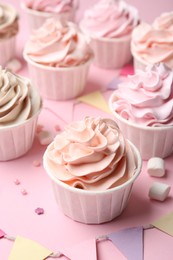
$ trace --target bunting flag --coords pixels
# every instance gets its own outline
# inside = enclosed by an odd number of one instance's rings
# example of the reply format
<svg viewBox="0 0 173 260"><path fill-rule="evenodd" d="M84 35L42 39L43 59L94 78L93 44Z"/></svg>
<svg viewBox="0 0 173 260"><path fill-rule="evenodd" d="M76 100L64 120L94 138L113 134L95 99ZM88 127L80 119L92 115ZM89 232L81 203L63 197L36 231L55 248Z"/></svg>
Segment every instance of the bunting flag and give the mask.
<svg viewBox="0 0 173 260"><path fill-rule="evenodd" d="M52 252L46 248L36 242L32 241L32 240L17 236L16 238L9 257L8 260L32 260L43 260L52 254Z"/></svg>
<svg viewBox="0 0 173 260"><path fill-rule="evenodd" d="M143 243L143 227L134 227L130 228L124 229L108 235L107 236L112 242L124 255L128 260L133 260L135 259L139 260L143 260L143 251L144 247Z"/></svg>
<svg viewBox="0 0 173 260"><path fill-rule="evenodd" d="M64 251L63 249L63 254L71 260L97 260L96 244L96 240L95 239L91 239L83 242L79 243L76 245L72 247L66 248Z"/></svg>
<svg viewBox="0 0 173 260"><path fill-rule="evenodd" d="M110 82L109 82L107 86L107 90L114 90L118 88L118 85L123 81L119 78L115 78Z"/></svg>
<svg viewBox="0 0 173 260"><path fill-rule="evenodd" d="M152 225L158 229L166 233L171 236L173 236L173 212L170 212L159 219L153 222Z"/></svg>
<svg viewBox="0 0 173 260"><path fill-rule="evenodd" d="M77 100L85 103L89 105L93 106L102 110L107 113L111 113L111 112L106 101L104 97L101 93L100 91L95 91L90 93L86 95L84 95L82 96L77 98Z"/></svg>

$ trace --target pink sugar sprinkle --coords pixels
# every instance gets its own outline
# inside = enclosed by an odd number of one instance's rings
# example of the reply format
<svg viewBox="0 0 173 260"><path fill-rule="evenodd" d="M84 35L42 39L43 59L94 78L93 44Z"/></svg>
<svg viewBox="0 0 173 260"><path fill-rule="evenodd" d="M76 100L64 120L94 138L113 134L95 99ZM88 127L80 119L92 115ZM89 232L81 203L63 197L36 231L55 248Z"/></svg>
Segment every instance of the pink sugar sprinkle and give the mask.
<svg viewBox="0 0 173 260"><path fill-rule="evenodd" d="M43 130L44 126L40 124L38 124L36 129L36 133L39 133Z"/></svg>
<svg viewBox="0 0 173 260"><path fill-rule="evenodd" d="M41 162L37 160L34 160L33 162L33 166L37 167L41 166Z"/></svg>
<svg viewBox="0 0 173 260"><path fill-rule="evenodd" d="M35 212L39 215L44 214L44 209L43 208L39 208L39 207L35 209Z"/></svg>
<svg viewBox="0 0 173 260"><path fill-rule="evenodd" d="M21 192L22 195L27 195L28 194L26 190L24 189L22 189Z"/></svg>
<svg viewBox="0 0 173 260"><path fill-rule="evenodd" d="M59 125L55 125L54 127L57 132L61 131L61 127Z"/></svg>
<svg viewBox="0 0 173 260"><path fill-rule="evenodd" d="M17 179L15 179L14 182L17 186L18 185L20 184L20 181Z"/></svg>

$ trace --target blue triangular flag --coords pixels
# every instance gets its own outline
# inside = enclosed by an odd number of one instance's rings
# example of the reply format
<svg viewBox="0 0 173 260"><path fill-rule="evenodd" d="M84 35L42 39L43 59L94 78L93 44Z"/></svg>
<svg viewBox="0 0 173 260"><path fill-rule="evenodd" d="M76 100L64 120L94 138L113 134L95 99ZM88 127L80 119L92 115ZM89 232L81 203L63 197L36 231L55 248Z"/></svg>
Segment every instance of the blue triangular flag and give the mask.
<svg viewBox="0 0 173 260"><path fill-rule="evenodd" d="M125 256L129 260L143 260L143 227L131 227L133 228L129 228L125 229L112 233L106 236L112 241L112 242Z"/></svg>

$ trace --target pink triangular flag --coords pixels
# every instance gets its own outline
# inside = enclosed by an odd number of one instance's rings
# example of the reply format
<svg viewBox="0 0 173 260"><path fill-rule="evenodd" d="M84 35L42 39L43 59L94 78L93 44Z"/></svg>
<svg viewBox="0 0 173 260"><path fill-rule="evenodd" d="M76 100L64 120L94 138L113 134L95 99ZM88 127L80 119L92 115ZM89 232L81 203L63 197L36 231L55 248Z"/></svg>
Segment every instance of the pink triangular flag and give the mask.
<svg viewBox="0 0 173 260"><path fill-rule="evenodd" d="M120 70L120 75L123 76L133 75L134 73L134 68L132 64L131 63L126 65Z"/></svg>
<svg viewBox="0 0 173 260"><path fill-rule="evenodd" d="M77 244L76 245L65 249L62 253L71 260L97 260L96 246L96 242L95 239L91 239L83 242L81 242Z"/></svg>
<svg viewBox="0 0 173 260"><path fill-rule="evenodd" d="M0 238L3 238L6 234L3 230L0 229Z"/></svg>
<svg viewBox="0 0 173 260"><path fill-rule="evenodd" d="M136 259L139 260L143 260L143 227L132 227L134 228L129 228L118 231L114 233L109 234L108 237L113 243L125 256L128 260L132 260Z"/></svg>

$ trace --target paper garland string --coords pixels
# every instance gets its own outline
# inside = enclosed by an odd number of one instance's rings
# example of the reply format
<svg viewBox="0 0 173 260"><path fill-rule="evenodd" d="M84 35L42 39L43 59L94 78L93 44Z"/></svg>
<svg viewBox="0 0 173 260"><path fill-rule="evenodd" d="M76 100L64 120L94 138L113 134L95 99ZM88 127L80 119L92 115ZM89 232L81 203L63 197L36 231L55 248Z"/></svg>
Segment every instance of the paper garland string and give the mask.
<svg viewBox="0 0 173 260"><path fill-rule="evenodd" d="M101 236L95 239L91 239L80 243L72 247L66 248L63 253L59 252L55 254L50 250L35 242L29 239L18 236L15 238L7 235L4 231L0 229L0 238L4 238L15 241L11 252L8 260L43 260L46 258L51 257L58 258L62 256L66 259L75 260L86 260L90 259L93 260L97 260L96 243L99 241L110 240L123 254L128 260L138 259L139 260L143 260L143 252L144 242L143 238L144 234L144 230L155 227L173 237L173 212L170 213L153 222L153 223L146 226L134 227L123 229L112 233L105 236ZM77 249L80 248L80 250Z"/></svg>
<svg viewBox="0 0 173 260"><path fill-rule="evenodd" d="M111 113L111 112L106 101L103 96L101 92L99 91L95 91L90 93L77 98L78 101L82 102L95 107L100 109L107 113Z"/></svg>
<svg viewBox="0 0 173 260"><path fill-rule="evenodd" d="M112 242L124 255L129 260L133 260L135 259L139 260L143 260L143 232L144 228L142 227L132 227L134 228L129 228L118 231L107 235L108 237Z"/></svg>
<svg viewBox="0 0 173 260"><path fill-rule="evenodd" d="M152 223L153 226L164 232L173 237L173 212L170 212Z"/></svg>

